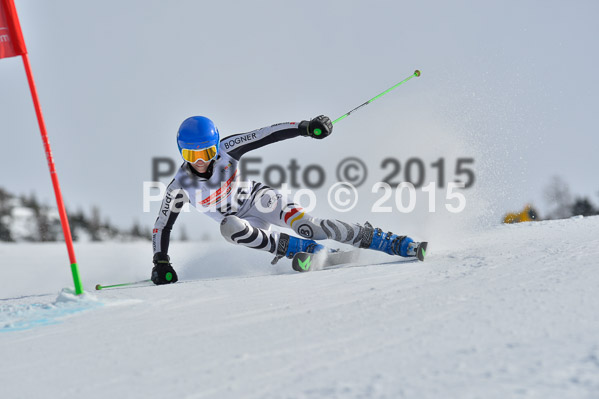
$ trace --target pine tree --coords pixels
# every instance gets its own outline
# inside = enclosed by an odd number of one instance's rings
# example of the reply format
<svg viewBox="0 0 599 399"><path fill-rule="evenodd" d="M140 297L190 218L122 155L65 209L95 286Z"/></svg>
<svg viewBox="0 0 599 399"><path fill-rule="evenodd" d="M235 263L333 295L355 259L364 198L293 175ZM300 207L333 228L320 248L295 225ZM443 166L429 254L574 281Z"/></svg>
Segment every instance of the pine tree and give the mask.
<svg viewBox="0 0 599 399"><path fill-rule="evenodd" d="M9 202L14 197L9 193L0 187L0 241L13 241L10 228L9 221L12 210Z"/></svg>
<svg viewBox="0 0 599 399"><path fill-rule="evenodd" d="M578 197L575 201L571 208L572 215L590 216L599 214L599 210L593 206L593 205L587 197Z"/></svg>
<svg viewBox="0 0 599 399"><path fill-rule="evenodd" d="M569 188L566 182L558 176L554 176L549 184L545 189L545 198L548 203L553 206L553 210L550 212L549 219L561 219L570 217L573 203Z"/></svg>
<svg viewBox="0 0 599 399"><path fill-rule="evenodd" d="M39 235L37 240L44 242L50 241L54 241L52 234L50 223L48 216L48 208L39 206L34 209L37 226Z"/></svg>
<svg viewBox="0 0 599 399"><path fill-rule="evenodd" d="M92 241L101 241L101 237L100 232L101 226L100 211L98 207L94 206L92 209L92 216L90 221L88 225L88 230L90 234Z"/></svg>

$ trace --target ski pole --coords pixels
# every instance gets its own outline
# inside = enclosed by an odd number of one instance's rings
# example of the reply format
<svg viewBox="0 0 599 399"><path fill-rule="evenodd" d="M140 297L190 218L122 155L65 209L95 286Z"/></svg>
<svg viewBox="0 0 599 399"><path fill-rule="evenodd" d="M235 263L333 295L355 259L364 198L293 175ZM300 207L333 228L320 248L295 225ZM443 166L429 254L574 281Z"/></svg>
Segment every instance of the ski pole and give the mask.
<svg viewBox="0 0 599 399"><path fill-rule="evenodd" d="M125 283L110 285L103 285L97 284L95 288L97 290L101 290L105 288L109 288L120 287L129 286L144 283L150 282L153 280L149 279L148 280L144 280L133 282Z"/></svg>
<svg viewBox="0 0 599 399"><path fill-rule="evenodd" d="M331 122L334 124L342 120L348 116L355 111L369 104L375 100L381 97L414 77L419 77L421 73L418 69L413 74L408 77L400 82L374 97L346 113L340 117ZM320 129L315 129L314 134L319 135L322 133Z"/></svg>

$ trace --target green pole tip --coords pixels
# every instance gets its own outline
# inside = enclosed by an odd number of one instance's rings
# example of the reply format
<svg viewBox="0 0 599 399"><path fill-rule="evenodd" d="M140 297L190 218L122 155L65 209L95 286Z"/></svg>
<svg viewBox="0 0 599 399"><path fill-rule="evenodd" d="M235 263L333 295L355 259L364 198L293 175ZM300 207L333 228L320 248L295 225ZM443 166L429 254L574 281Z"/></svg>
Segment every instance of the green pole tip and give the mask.
<svg viewBox="0 0 599 399"><path fill-rule="evenodd" d="M95 287L96 290L101 290L102 288L103 287L99 284L98 283Z"/></svg>
<svg viewBox="0 0 599 399"><path fill-rule="evenodd" d="M314 134L317 136L321 135L322 133L321 129L318 129L318 128L314 130Z"/></svg>
<svg viewBox="0 0 599 399"><path fill-rule="evenodd" d="M419 70L416 70L414 73L415 76L418 77L422 74L421 73Z"/></svg>
<svg viewBox="0 0 599 399"><path fill-rule="evenodd" d="M165 276L166 281L171 281L173 277L172 273L168 272L167 272Z"/></svg>

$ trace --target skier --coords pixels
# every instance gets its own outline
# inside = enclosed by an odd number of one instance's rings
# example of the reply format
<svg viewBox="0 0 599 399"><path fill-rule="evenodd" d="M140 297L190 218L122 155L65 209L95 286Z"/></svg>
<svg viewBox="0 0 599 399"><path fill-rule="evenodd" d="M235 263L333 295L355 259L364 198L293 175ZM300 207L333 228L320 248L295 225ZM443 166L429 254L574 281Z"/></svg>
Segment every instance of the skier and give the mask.
<svg viewBox="0 0 599 399"><path fill-rule="evenodd" d="M298 252L317 254L329 250L314 240L332 239L359 248L367 248L405 257L417 257L423 261L427 243L414 242L410 237L398 235L375 228L367 222L363 225L348 223L333 219L320 219L306 213L295 203L289 202L276 190L260 182L241 180L237 167L240 158L247 152L279 141L301 136L322 139L332 134L333 125L328 117L321 115L309 121L282 123L221 139L217 128L211 120L202 116L194 116L187 119L180 126L177 136L178 147L184 162L167 188L153 231L153 266L151 278L155 284L165 284L177 282L178 277L170 262L168 252L170 232L181 209L187 202L220 223L221 233L228 242L267 251L275 255L274 263L282 257L292 258ZM271 224L290 228L303 238L270 230Z"/></svg>

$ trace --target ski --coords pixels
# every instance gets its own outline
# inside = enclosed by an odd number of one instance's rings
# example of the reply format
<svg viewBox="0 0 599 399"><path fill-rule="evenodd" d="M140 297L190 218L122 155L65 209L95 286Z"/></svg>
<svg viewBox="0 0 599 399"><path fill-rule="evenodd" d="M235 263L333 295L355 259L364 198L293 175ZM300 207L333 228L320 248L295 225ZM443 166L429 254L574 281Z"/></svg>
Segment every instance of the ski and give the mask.
<svg viewBox="0 0 599 399"><path fill-rule="evenodd" d="M304 272L316 270L321 270L348 263L355 263L358 257L359 251L336 251L338 252L324 253L319 253L315 254L303 252L299 252L295 254L292 260L292 268L299 272ZM428 242L421 242L417 247L415 253L415 258L410 259L416 262L416 259L420 261L424 261L428 244ZM406 261L411 260L408 258L402 258Z"/></svg>
<svg viewBox="0 0 599 399"><path fill-rule="evenodd" d="M418 260L423 261L426 255L426 253L428 242L420 242L416 250L416 256Z"/></svg>
<svg viewBox="0 0 599 399"><path fill-rule="evenodd" d="M295 254L292 260L292 268L299 272L305 272L313 270L322 270L330 267L347 263L351 263L356 261L360 251L336 251L336 252L312 254L314 253L299 252Z"/></svg>

